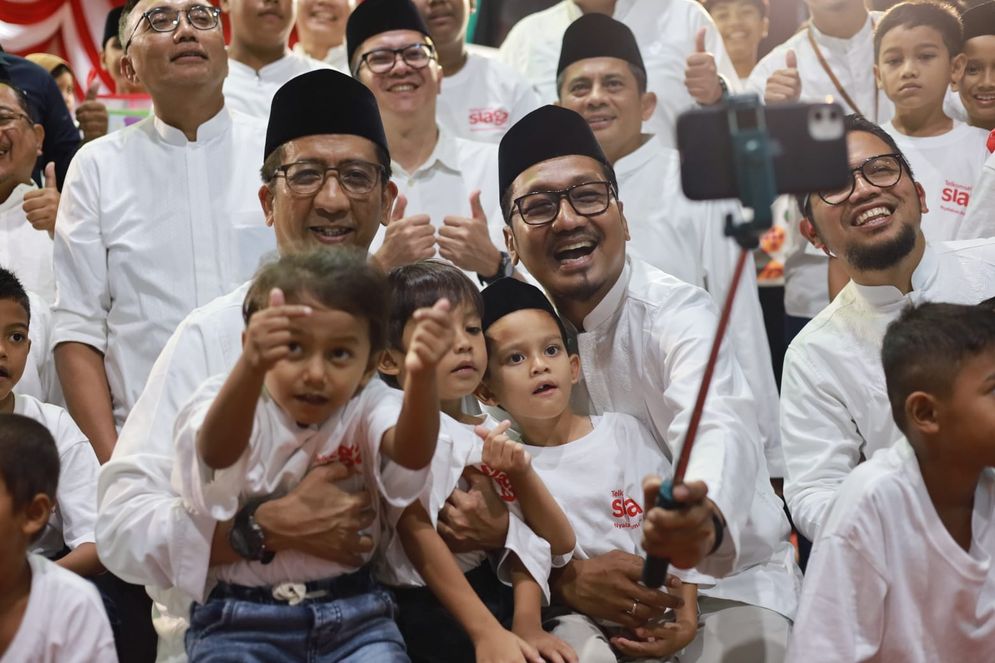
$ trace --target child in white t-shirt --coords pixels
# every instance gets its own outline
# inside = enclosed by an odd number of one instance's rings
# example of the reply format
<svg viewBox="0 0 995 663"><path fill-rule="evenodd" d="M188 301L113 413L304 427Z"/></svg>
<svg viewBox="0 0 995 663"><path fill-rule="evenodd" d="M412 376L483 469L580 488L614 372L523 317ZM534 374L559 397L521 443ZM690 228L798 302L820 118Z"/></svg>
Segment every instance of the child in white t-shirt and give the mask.
<svg viewBox="0 0 995 663"><path fill-rule="evenodd" d="M877 23L874 38L876 64L874 68L878 83L895 105L895 113L891 121L882 126L893 138L909 162L910 170L926 192L921 226L926 237L931 242L986 237L995 229L995 223L967 225L965 215L987 157L987 132L948 117L942 108L955 66L963 47L963 32L958 12L953 6L931 0L915 0L895 5Z"/></svg>
<svg viewBox="0 0 995 663"><path fill-rule="evenodd" d="M636 418L616 412L597 417L577 415L570 406L571 393L580 376L579 356L568 352L566 331L548 300L536 287L513 279L502 279L484 290L484 328L488 349L488 370L477 395L485 403L505 409L514 419L537 474L565 510L577 536L573 558L583 560L621 550L640 564L644 554L641 545L643 510L642 477L653 472L668 474L671 467L651 434ZM618 606L618 621L607 622L562 609L550 614L544 624L581 654L581 660L666 660L689 644L697 633L697 589L695 584L684 584L673 592L683 598L684 606L664 621L651 607L634 600L633 605ZM539 628L539 607L536 603L528 614L532 621L521 628ZM619 626L634 619L644 624L630 631ZM697 577L688 571L685 578Z"/></svg>
<svg viewBox="0 0 995 663"><path fill-rule="evenodd" d="M58 451L51 435L41 423L20 415L0 414L0 663L117 663L111 628L98 592L89 582L40 556L26 551L48 525L60 472Z"/></svg>
<svg viewBox="0 0 995 663"><path fill-rule="evenodd" d="M407 385L408 376L400 361L415 324L410 314L427 302L443 296L454 305L453 340L451 349L437 366L442 429L428 482L419 500L406 509L392 512L391 522L396 528L379 570L380 579L393 587L401 608L398 620L413 662L452 663L480 661L510 661L573 660L573 652L558 639L545 633L508 632L512 619L519 620L519 606L542 600L553 555L566 555L574 546L574 536L566 517L531 468L521 448L504 434L509 424L469 414L464 408L466 398L472 397L486 368L487 356L481 327L482 303L479 289L459 268L432 259L397 268L390 273L392 297L387 347L379 366L384 379ZM522 507L511 512L504 555L514 589L511 593L500 581L487 554L482 551L452 553L436 529L439 511L456 488L467 488L462 476L468 471L481 471L492 477L499 495L512 500L510 473Z"/></svg>
<svg viewBox="0 0 995 663"><path fill-rule="evenodd" d="M870 661L914 663L995 660L995 470L995 313L990 302L985 307L930 303L907 309L889 327L883 342L882 358L893 418L906 437L862 463L847 477L816 540L808 566L787 660L806 663Z"/></svg>
<svg viewBox="0 0 995 663"><path fill-rule="evenodd" d="M953 77L953 87L957 92L966 112L968 124L989 131L995 130L995 2L983 2L976 4L962 13L964 47L962 54L958 56Z"/></svg>
<svg viewBox="0 0 995 663"><path fill-rule="evenodd" d="M404 393L370 380L383 342L388 291L385 277L360 252L343 249L285 256L260 270L246 297L243 353L229 375L209 379L182 409L176 423L177 458L173 478L189 507L224 522L237 514L251 520L252 509L242 508L293 488L311 467L337 460L356 469L344 488L372 492L376 517L369 532L375 546L380 533L380 497L391 506L406 506L416 497L424 482L438 436L438 395L434 368L452 342L449 306L444 300L416 311L405 363L409 378ZM372 578L368 567L351 567L295 551L271 553L254 527L242 527L237 518L229 542L247 560L213 567L212 574L219 581L204 604L194 604L185 644L191 662L221 656L231 661L250 650L254 658L280 660L340 660L349 652L366 660L408 661L394 620L393 599Z"/></svg>

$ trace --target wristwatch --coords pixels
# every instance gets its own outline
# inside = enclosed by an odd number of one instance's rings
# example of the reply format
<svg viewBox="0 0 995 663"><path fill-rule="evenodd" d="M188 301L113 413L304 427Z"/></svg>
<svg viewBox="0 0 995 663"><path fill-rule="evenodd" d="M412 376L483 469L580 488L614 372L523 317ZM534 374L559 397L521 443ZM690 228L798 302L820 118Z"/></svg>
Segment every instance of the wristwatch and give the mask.
<svg viewBox="0 0 995 663"><path fill-rule="evenodd" d="M500 260L497 272L492 276L486 277L478 273L477 276L481 285L486 286L491 284L502 278L508 277L512 275L514 271L514 266L507 252L502 251L500 254Z"/></svg>
<svg viewBox="0 0 995 663"><path fill-rule="evenodd" d="M276 553L266 548L264 532L255 519L255 511L262 504L267 501L267 498L250 500L235 516L228 538L231 547L240 556L250 561L258 561L264 564L271 563Z"/></svg>

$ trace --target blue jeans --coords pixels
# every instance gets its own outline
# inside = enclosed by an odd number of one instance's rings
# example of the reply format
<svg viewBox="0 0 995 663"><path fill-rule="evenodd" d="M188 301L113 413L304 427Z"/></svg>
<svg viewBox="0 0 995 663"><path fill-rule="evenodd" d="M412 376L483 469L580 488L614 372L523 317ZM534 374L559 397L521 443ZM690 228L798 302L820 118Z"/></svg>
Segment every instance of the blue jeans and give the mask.
<svg viewBox="0 0 995 663"><path fill-rule="evenodd" d="M306 583L308 594L325 592L322 596L304 599L295 605L274 597L270 587L247 587L219 583L205 604L193 606L185 643L190 662L281 663L285 662L318 663L409 663L403 640L394 618L396 608L392 595L373 580L368 570L364 569L338 578Z"/></svg>

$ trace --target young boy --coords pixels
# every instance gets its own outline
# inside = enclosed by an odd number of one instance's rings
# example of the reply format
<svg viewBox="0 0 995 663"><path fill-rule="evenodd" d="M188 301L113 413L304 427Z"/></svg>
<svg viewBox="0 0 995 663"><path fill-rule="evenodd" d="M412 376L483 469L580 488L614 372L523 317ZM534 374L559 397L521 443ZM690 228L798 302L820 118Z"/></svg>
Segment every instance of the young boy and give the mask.
<svg viewBox="0 0 995 663"><path fill-rule="evenodd" d="M768 0L706 0L702 3L711 16L722 38L726 50L740 80L744 87L758 60L758 51L761 41L767 37L769 28L768 7Z"/></svg>
<svg viewBox="0 0 995 663"><path fill-rule="evenodd" d="M844 482L815 544L807 573L788 657L791 661L902 661L906 663L941 661L995 661L995 522L995 313L991 307L928 303L906 309L889 327L883 342L882 359L893 417L906 437L858 466Z"/></svg>
<svg viewBox="0 0 995 663"><path fill-rule="evenodd" d="M513 620L519 620L521 605L539 607L552 559L569 553L574 547L574 536L566 517L530 467L522 448L504 435L508 425L466 413L463 402L474 393L486 369L487 357L481 328L482 302L479 290L457 267L437 261L425 261L391 270L392 298L387 350L381 359L380 372L388 380L406 384L408 378L400 363L414 326L413 313L426 302L443 296L454 305L454 340L450 352L438 363L437 376L441 406L441 433L429 480L418 502L391 515L397 529L384 557L380 577L394 588L400 605L399 624L413 662L456 663L478 661L542 661L540 654L550 660L575 661L574 653L559 640L538 629L526 632L504 628ZM491 475L499 493L506 501L513 500L516 492L521 509L511 511L505 547L514 590L513 595L499 580L485 551L451 553L436 529L439 512L455 488L467 488L461 477L471 467Z"/></svg>
<svg viewBox="0 0 995 663"><path fill-rule="evenodd" d="M92 446L64 409L13 391L24 373L30 349L29 330L31 322L31 309L28 297L17 278L7 270L0 267L0 390L0 413L13 413L29 417L44 425L56 439L61 471L55 498L55 505L47 525L31 545L30 551L54 560L59 565L86 577L93 577L103 571L95 546L96 492L99 467Z"/></svg>
<svg viewBox="0 0 995 663"><path fill-rule="evenodd" d="M950 5L932 0L915 0L894 5L880 20L874 33L875 73L879 85L896 106L891 122L881 126L894 138L926 192L921 225L926 236L932 242L977 237L977 230L964 225L965 213L987 155L985 131L953 120L943 112L943 102L954 71L954 60L962 52L963 32L957 10Z"/></svg>
<svg viewBox="0 0 995 663"><path fill-rule="evenodd" d="M0 663L117 663L111 628L98 592L89 582L28 550L47 526L53 508L60 471L58 451L51 435L42 424L21 415L0 414Z"/></svg>
<svg viewBox="0 0 995 663"><path fill-rule="evenodd" d="M367 264L365 253L341 248L287 256L261 269L246 297L243 353L229 375L216 376L200 387L178 416L174 480L192 508L224 521L239 513L251 518L251 505L294 487L311 467L334 461L354 467L356 475L345 480L351 489L359 482L375 496L375 517L368 533L375 545L379 535L379 496L392 506L407 506L423 486L438 434L438 399L434 368L451 343L448 303L439 301L414 313L415 326L404 362L410 380L403 394L377 381L369 382L383 339L388 286L382 273ZM349 652L366 660L407 661L393 616L393 599L372 580L368 567L350 567L294 551L275 554L265 549L265 541L240 539L234 526L230 543L244 560L214 567L213 574L219 581L204 605L194 604L186 640L190 661L224 657L251 646L254 652L281 651L280 659L339 660Z"/></svg>
<svg viewBox="0 0 995 663"><path fill-rule="evenodd" d="M643 507L636 501L642 497L641 480L646 473L669 470L669 464L652 437L635 418L615 412L596 417L577 415L570 407L571 386L579 381L579 356L568 352L566 333L551 304L537 288L513 279L502 279L484 290L484 330L488 348L488 370L477 396L484 402L504 409L514 418L536 471L566 511L577 536L573 557L582 560L620 550L640 561L644 557L640 542ZM647 625L629 633L614 623L602 623L578 613L559 614L547 624L580 654L582 661L625 660L629 657L663 660L681 650L694 639L697 631L696 585L684 583L679 592L685 603L670 620L651 619L651 609L636 602L631 606L619 606L619 618L636 616L641 609ZM538 621L538 605L533 616Z"/></svg>
<svg viewBox="0 0 995 663"><path fill-rule="evenodd" d="M957 59L953 76L954 89L958 92L968 118L968 124L988 131L995 130L995 2L984 2L969 9L962 14L964 44L962 53Z"/></svg>

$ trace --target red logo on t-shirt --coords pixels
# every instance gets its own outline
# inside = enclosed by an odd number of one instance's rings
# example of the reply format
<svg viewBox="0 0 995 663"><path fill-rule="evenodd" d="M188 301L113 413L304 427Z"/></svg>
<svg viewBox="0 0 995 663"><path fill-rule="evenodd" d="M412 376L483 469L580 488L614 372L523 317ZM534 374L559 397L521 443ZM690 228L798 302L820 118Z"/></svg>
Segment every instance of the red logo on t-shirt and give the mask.
<svg viewBox="0 0 995 663"><path fill-rule="evenodd" d="M350 468L362 464L361 450L359 445L340 445L337 449L328 454L317 456L314 461L313 465L322 465L334 462L338 462Z"/></svg>
<svg viewBox="0 0 995 663"><path fill-rule="evenodd" d="M948 180L945 182L946 186L942 189L941 199L944 202L952 203L958 206L966 208L968 206L971 187L962 186Z"/></svg>
<svg viewBox="0 0 995 663"><path fill-rule="evenodd" d="M612 524L617 528L638 528L641 524L642 517L635 519L643 513L642 507L633 499L625 496L624 491L620 489L611 490L611 508L612 516L617 520Z"/></svg>
<svg viewBox="0 0 995 663"><path fill-rule="evenodd" d="M501 128L506 125L509 119L510 115L505 109L501 108L487 109L489 108L471 108L469 115L469 122L473 131L482 131Z"/></svg>
<svg viewBox="0 0 995 663"><path fill-rule="evenodd" d="M513 502L517 499L509 477L502 471L495 470L485 464L481 464L481 469L484 474L491 478L498 488L498 493L502 500L509 502Z"/></svg>

